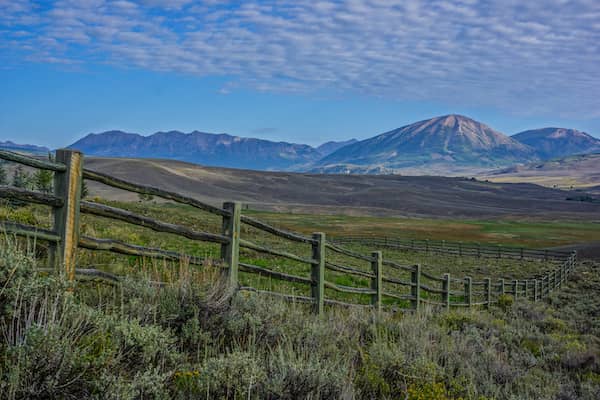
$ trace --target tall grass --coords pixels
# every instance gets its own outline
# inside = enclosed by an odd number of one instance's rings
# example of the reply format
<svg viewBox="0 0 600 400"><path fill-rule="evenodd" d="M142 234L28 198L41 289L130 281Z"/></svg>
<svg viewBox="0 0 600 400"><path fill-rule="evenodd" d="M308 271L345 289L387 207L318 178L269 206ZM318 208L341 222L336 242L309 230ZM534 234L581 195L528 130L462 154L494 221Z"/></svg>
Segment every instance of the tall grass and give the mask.
<svg viewBox="0 0 600 400"><path fill-rule="evenodd" d="M0 398L13 399L29 398L202 399L414 399L600 399L600 338L582 321L593 319L597 311L600 277L598 265L582 265L578 277L565 290L551 296L548 303L519 302L486 312L457 311L439 313L427 308L418 314L376 314L368 310L330 308L323 317L313 316L303 304L288 303L247 292L233 293L226 286L218 268L207 265L199 270L183 263L170 270L159 263L147 263L115 285L92 280L78 282L72 292L62 277L37 271L35 247L8 237L0 242ZM589 289L587 299L573 295L580 286Z"/></svg>

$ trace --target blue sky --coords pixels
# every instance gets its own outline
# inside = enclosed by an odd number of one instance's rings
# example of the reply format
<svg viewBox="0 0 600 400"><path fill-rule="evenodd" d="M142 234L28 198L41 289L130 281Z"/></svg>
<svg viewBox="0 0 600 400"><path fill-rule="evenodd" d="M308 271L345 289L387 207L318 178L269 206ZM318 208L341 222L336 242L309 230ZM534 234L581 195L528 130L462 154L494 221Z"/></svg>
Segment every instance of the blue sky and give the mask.
<svg viewBox="0 0 600 400"><path fill-rule="evenodd" d="M600 4L597 0L497 1L421 1L355 0L351 1L285 0L274 1L104 0L64 0L58 1L0 0L0 139L58 147L66 145L87 133L115 129L148 134L161 130L224 132L237 135L315 144L329 140L362 139L418 120L449 113L466 114L508 134L531 128L550 126L573 127L600 137Z"/></svg>

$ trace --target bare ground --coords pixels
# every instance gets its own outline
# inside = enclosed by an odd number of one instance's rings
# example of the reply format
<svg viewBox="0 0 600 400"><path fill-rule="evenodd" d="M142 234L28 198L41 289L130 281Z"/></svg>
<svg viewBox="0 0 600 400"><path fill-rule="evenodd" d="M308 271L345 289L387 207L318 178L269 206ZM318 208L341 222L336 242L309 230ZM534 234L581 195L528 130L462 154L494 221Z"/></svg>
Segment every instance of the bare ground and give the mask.
<svg viewBox="0 0 600 400"><path fill-rule="evenodd" d="M573 193L526 183L491 183L462 178L422 176L372 175L330 175L256 171L209 167L169 160L101 158L86 158L85 167L139 183L155 186L184 194L215 204L228 200L242 201L254 209L337 214L479 218L511 217L541 219L577 219L600 222L600 204L565 200ZM138 196L89 182L90 194L120 200L135 200Z"/></svg>

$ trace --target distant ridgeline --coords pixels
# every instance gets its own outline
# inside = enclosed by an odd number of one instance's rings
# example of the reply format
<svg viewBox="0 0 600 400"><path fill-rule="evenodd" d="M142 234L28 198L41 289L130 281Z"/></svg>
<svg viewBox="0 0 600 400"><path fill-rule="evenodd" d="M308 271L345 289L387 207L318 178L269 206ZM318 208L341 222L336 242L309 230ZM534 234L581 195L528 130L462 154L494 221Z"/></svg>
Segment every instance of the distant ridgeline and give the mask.
<svg viewBox="0 0 600 400"><path fill-rule="evenodd" d="M25 144L17 144L10 141L0 141L0 149L30 154L35 155L46 155L51 151L48 148L40 146Z"/></svg>
<svg viewBox="0 0 600 400"><path fill-rule="evenodd" d="M200 132L183 133L178 131L160 132L147 136L119 131L110 131L96 134L92 133L69 146L92 156L143 158L164 158L190 162L203 165L262 170L297 171L323 173L350 173L373 174L400 173L404 170L427 172L438 174L456 174L469 168L492 169L575 154L600 152L600 140L578 130L559 128L546 128L522 132L512 136L508 136L470 118L459 115L448 115L417 122L361 141L328 142L316 148L307 145Z"/></svg>

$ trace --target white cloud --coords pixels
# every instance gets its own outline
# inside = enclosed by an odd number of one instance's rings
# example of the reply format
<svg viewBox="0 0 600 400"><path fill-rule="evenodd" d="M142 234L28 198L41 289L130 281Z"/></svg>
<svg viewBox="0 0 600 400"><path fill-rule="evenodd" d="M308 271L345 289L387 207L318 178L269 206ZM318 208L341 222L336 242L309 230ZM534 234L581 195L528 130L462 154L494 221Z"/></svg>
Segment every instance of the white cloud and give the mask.
<svg viewBox="0 0 600 400"><path fill-rule="evenodd" d="M224 93L246 86L261 91L312 92L322 89L410 100L414 99L499 107L524 113L541 112L565 115L596 114L600 108L600 77L597 71L600 60L599 2L590 0L527 2L512 0L415 1L353 0L344 1L276 0L235 2L230 5L223 1L155 0L60 0L44 6L25 0L0 0L0 40L5 42L0 48L13 48L7 54L23 53L23 59L64 60L81 63L103 61L118 65L188 73L203 76L216 75L230 77Z"/></svg>

